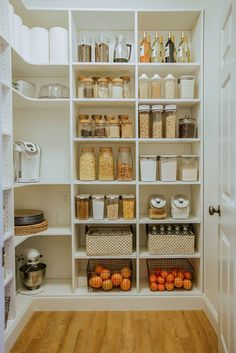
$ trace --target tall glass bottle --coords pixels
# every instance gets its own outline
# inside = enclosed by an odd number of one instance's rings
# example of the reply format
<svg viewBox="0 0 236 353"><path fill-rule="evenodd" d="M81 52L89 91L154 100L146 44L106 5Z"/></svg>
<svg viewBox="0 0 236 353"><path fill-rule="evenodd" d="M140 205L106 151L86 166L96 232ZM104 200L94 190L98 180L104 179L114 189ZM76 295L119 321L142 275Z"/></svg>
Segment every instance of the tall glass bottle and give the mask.
<svg viewBox="0 0 236 353"><path fill-rule="evenodd" d="M146 32L144 32L142 42L141 40L140 47L140 51L139 56L140 62L145 63L150 62L150 45L146 36Z"/></svg>
<svg viewBox="0 0 236 353"><path fill-rule="evenodd" d="M161 63L163 62L164 51L163 44L163 40L162 36L158 36L158 34L156 31L155 35L155 39L153 43L152 48L151 62L156 63L154 62Z"/></svg>
<svg viewBox="0 0 236 353"><path fill-rule="evenodd" d="M169 31L168 40L165 46L165 62L168 63L174 63L174 44L172 40L172 36L171 31L170 33Z"/></svg>
<svg viewBox="0 0 236 353"><path fill-rule="evenodd" d="M174 61L176 64L177 60L177 51L175 45L175 37L176 36L172 35L172 40L174 47Z"/></svg>
<svg viewBox="0 0 236 353"><path fill-rule="evenodd" d="M181 40L179 44L177 55L177 61L181 63L189 63L191 60L190 50L188 46L187 35L186 37L183 31L181 35Z"/></svg>

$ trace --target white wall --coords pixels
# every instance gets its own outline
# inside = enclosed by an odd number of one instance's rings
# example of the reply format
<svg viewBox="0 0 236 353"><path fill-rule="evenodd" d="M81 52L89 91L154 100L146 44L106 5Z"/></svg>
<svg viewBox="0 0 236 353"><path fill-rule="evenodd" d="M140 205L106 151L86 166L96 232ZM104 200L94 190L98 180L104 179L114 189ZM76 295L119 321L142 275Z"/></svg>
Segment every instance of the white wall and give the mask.
<svg viewBox="0 0 236 353"><path fill-rule="evenodd" d="M218 127L218 50L219 35L218 32L219 4L219 0L178 0L180 1L172 0L123 0L114 2L109 0L92 0L24 0L25 6L33 9L40 8L48 8L57 6L59 8L77 7L84 8L114 8L118 7L123 8L138 9L155 8L166 9L170 8L181 9L205 9L205 91L205 174L205 256L205 292L213 307L217 312L217 270L218 246L217 242L218 236L218 218L208 216L208 206L211 204L215 206L218 205L218 168L217 149ZM14 5L18 7L22 6L19 0L13 0Z"/></svg>

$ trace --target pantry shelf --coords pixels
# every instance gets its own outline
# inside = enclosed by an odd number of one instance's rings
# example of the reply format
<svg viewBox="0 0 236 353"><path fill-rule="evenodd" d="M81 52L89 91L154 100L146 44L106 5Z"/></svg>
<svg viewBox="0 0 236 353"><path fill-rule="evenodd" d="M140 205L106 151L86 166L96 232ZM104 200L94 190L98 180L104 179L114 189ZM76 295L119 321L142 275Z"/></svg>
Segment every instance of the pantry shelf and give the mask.
<svg viewBox="0 0 236 353"><path fill-rule="evenodd" d="M13 92L13 108L22 109L69 109L69 104L70 100L68 99L43 99L29 98L23 95L13 88L12 90Z"/></svg>
<svg viewBox="0 0 236 353"><path fill-rule="evenodd" d="M139 99L139 104L156 105L154 104L169 105L175 105L179 108L192 108L201 102L201 100L199 99L158 99Z"/></svg>
<svg viewBox="0 0 236 353"><path fill-rule="evenodd" d="M25 61L16 50L12 48L12 58L13 76L22 78L23 77L49 77L47 76L54 77L69 77L69 64L36 64Z"/></svg>
<svg viewBox="0 0 236 353"><path fill-rule="evenodd" d="M134 63L124 63L104 62L91 62L85 63L81 62L73 62L72 65L75 71L82 72L89 72L90 75L92 73L90 72L102 73L106 72L110 74L115 73L119 75L133 73L136 66Z"/></svg>
<svg viewBox="0 0 236 353"><path fill-rule="evenodd" d="M133 252L132 255L121 255L101 256L88 256L86 253L85 249L81 249L77 251L76 251L74 255L74 258L77 259L111 259L135 259L137 256L136 252Z"/></svg>
<svg viewBox="0 0 236 353"><path fill-rule="evenodd" d="M190 215L191 216L187 219L175 219L171 218L161 219L151 219L147 217L143 216L140 217L140 219L139 223L142 224L177 224L175 223L188 224L192 223L195 224L200 224L201 222L200 218Z"/></svg>
<svg viewBox="0 0 236 353"><path fill-rule="evenodd" d="M195 254L189 255L156 255L150 255L145 247L142 247L140 250L139 257L143 259L152 258L187 258L201 258L201 254L198 252L193 253Z"/></svg>
<svg viewBox="0 0 236 353"><path fill-rule="evenodd" d="M159 138L161 139L153 138L139 138L138 140L140 144L178 144L184 144L197 143L201 142L201 139L199 138L172 138L174 139L168 138Z"/></svg>
<svg viewBox="0 0 236 353"><path fill-rule="evenodd" d="M70 185L70 181L68 180L44 180L46 181L41 180L40 182L34 183L14 183L14 188L17 188L30 186L47 185Z"/></svg>
<svg viewBox="0 0 236 353"><path fill-rule="evenodd" d="M141 279L140 282L140 295L147 296L164 297L168 296L175 297L181 297L192 296L201 295L201 292L194 284L193 287L191 290L183 290L163 291L162 292L156 291L151 291L149 288L149 284L147 280L145 279Z"/></svg>
<svg viewBox="0 0 236 353"><path fill-rule="evenodd" d="M78 185L136 185L136 180L128 181L97 181L84 181L76 180L78 181L74 181L73 184Z"/></svg>
<svg viewBox="0 0 236 353"><path fill-rule="evenodd" d="M102 219L103 220L90 219L92 218L84 220L76 219L74 220L74 224L136 224L137 222L137 220L136 219L130 220L126 220L122 218L120 218L116 220Z"/></svg>
<svg viewBox="0 0 236 353"><path fill-rule="evenodd" d="M125 142L126 143L130 142L134 142L137 140L134 138L74 138L73 140L74 142L78 142L83 143L83 142L100 143L113 142L117 143L121 143Z"/></svg>
<svg viewBox="0 0 236 353"><path fill-rule="evenodd" d="M181 181L165 182L161 181L147 182L139 181L139 185L148 185L152 186L153 185L201 185L201 181L188 181L190 182L185 181Z"/></svg>
<svg viewBox="0 0 236 353"><path fill-rule="evenodd" d="M146 73L146 74L150 74L157 73L162 76L165 76L170 73L174 75L174 76L187 75L191 75L196 74L196 73L200 68L201 67L200 63L139 63L138 66L139 70L139 74Z"/></svg>
<svg viewBox="0 0 236 353"><path fill-rule="evenodd" d="M74 98L73 101L75 103L79 105L77 106L84 107L96 107L103 108L101 107L110 108L108 107L115 108L119 108L134 107L136 102L136 99L109 99L111 98L103 99L98 99L100 98L92 99L87 98L89 99Z"/></svg>

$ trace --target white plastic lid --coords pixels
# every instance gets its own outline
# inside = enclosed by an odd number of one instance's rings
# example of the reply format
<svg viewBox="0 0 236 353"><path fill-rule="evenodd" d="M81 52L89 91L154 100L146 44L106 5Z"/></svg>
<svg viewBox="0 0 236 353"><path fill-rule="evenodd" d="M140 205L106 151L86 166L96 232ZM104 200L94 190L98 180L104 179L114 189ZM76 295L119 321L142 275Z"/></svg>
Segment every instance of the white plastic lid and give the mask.
<svg viewBox="0 0 236 353"><path fill-rule="evenodd" d="M131 194L124 194L123 193L122 198L129 199L134 199L135 197L135 195Z"/></svg>
<svg viewBox="0 0 236 353"><path fill-rule="evenodd" d="M149 80L149 77L145 74L141 74L143 75L139 76L139 79L144 79Z"/></svg>
<svg viewBox="0 0 236 353"><path fill-rule="evenodd" d="M165 111L168 111L177 110L177 106L175 105L166 105L165 107Z"/></svg>
<svg viewBox="0 0 236 353"><path fill-rule="evenodd" d="M151 78L151 80L162 80L162 78L158 75L160 74L154 74Z"/></svg>
<svg viewBox="0 0 236 353"><path fill-rule="evenodd" d="M114 199L112 200L116 199L119 199L119 195L117 194L108 194L107 197L107 199Z"/></svg>
<svg viewBox="0 0 236 353"><path fill-rule="evenodd" d="M139 111L150 111L150 106L148 105L140 105L139 107Z"/></svg>
<svg viewBox="0 0 236 353"><path fill-rule="evenodd" d="M163 208L165 207L167 202L164 196L162 195L153 195L150 199L150 204L155 208L159 208L157 209Z"/></svg>
<svg viewBox="0 0 236 353"><path fill-rule="evenodd" d="M163 105L153 105L151 108L152 111L163 111L164 108Z"/></svg>
<svg viewBox="0 0 236 353"><path fill-rule="evenodd" d="M175 78L172 74L168 74L164 79L165 80L175 80Z"/></svg>
<svg viewBox="0 0 236 353"><path fill-rule="evenodd" d="M90 194L80 194L75 197L78 199L86 199L90 198Z"/></svg>
<svg viewBox="0 0 236 353"><path fill-rule="evenodd" d="M178 208L185 208L189 206L189 202L188 198L184 195L179 194L174 197L172 201L175 207Z"/></svg>
<svg viewBox="0 0 236 353"><path fill-rule="evenodd" d="M93 194L92 197L94 199L104 199L105 197L105 195L99 194Z"/></svg>
<svg viewBox="0 0 236 353"><path fill-rule="evenodd" d="M185 76L180 76L180 80L195 80L195 76L187 75L183 75Z"/></svg>

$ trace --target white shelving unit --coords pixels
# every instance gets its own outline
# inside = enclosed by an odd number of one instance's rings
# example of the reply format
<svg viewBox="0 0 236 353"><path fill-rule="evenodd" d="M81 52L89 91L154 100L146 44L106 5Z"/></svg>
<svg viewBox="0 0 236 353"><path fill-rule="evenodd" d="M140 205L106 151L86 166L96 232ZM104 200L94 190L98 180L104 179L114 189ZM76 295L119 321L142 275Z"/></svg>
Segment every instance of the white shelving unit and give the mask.
<svg viewBox="0 0 236 353"><path fill-rule="evenodd" d="M11 278L6 276L5 292L12 296L9 326L20 309L15 310L15 304L21 302L18 298L14 267L14 254L21 254L26 247L36 247L44 255L43 260L48 265L44 292L37 297L64 296L88 297L108 295L103 293L92 293L87 290L86 267L89 258L86 254L84 244L84 232L86 224L130 224L135 228L136 244L131 258L136 272L135 283L130 293L109 293L113 297L127 296L158 297L163 296L172 298L176 296L185 298L200 295L203 291L203 114L203 11L173 11L81 10L57 11L55 16L45 15L41 25L49 28L55 25L63 25L69 29L70 63L63 65L38 65L26 62L0 33L0 71L1 105L4 116L2 130L3 163L7 163L3 177L3 198L8 211L6 231L3 238L9 253L10 259L8 273ZM169 201L173 194L184 193L190 197L192 215L188 220L180 222L193 224L197 239L195 253L191 256L177 256L190 259L195 269L195 279L194 288L191 292L153 293L148 288L146 258L163 258L147 254L145 225L156 223L177 223L171 218L157 222L147 218L146 207L148 198L152 193L164 193ZM121 145L131 146L134 160L134 180L130 182L86 182L78 180L78 173L79 148L88 145L98 148L107 144L116 148ZM138 104L160 104L177 104L179 118L187 113L198 120L198 138L190 139L142 139L138 137ZM156 154L197 154L200 158L200 173L198 182L191 183L183 182L165 183L159 182L149 183L139 182L139 154L153 154L154 149ZM110 221L78 220L75 216L75 196L79 193L132 193L136 195L136 219L130 222L124 220ZM178 43L181 31L187 31L194 62L189 64L142 64L138 62L138 47L143 30L153 33L158 31L166 37L167 31L173 30ZM138 98L138 78L141 73L165 75L171 73L178 77L183 74L195 74L198 82L198 97L192 100L142 100ZM111 59L116 33L124 34L132 45L132 53L131 62L127 64L105 63L77 63L77 43L78 35L83 33L94 37L100 33L110 36ZM129 114L134 124L134 137L130 139L82 139L77 136L76 122L79 113L95 114L100 113ZM101 76L129 74L132 78L132 99L78 99L76 93L77 76L87 74ZM32 140L39 144L43 152L41 182L36 184L13 184L12 144L14 140ZM63 100L31 99L25 97L11 87L12 77L30 80L37 86L37 97L40 85L50 82L60 82L70 87L70 98ZM14 208L41 208L49 222L49 229L45 232L31 236L14 236ZM39 25L42 18L42 11L35 11L32 16L24 10L21 14L24 23L30 26ZM171 28L166 25L172 23Z"/></svg>

